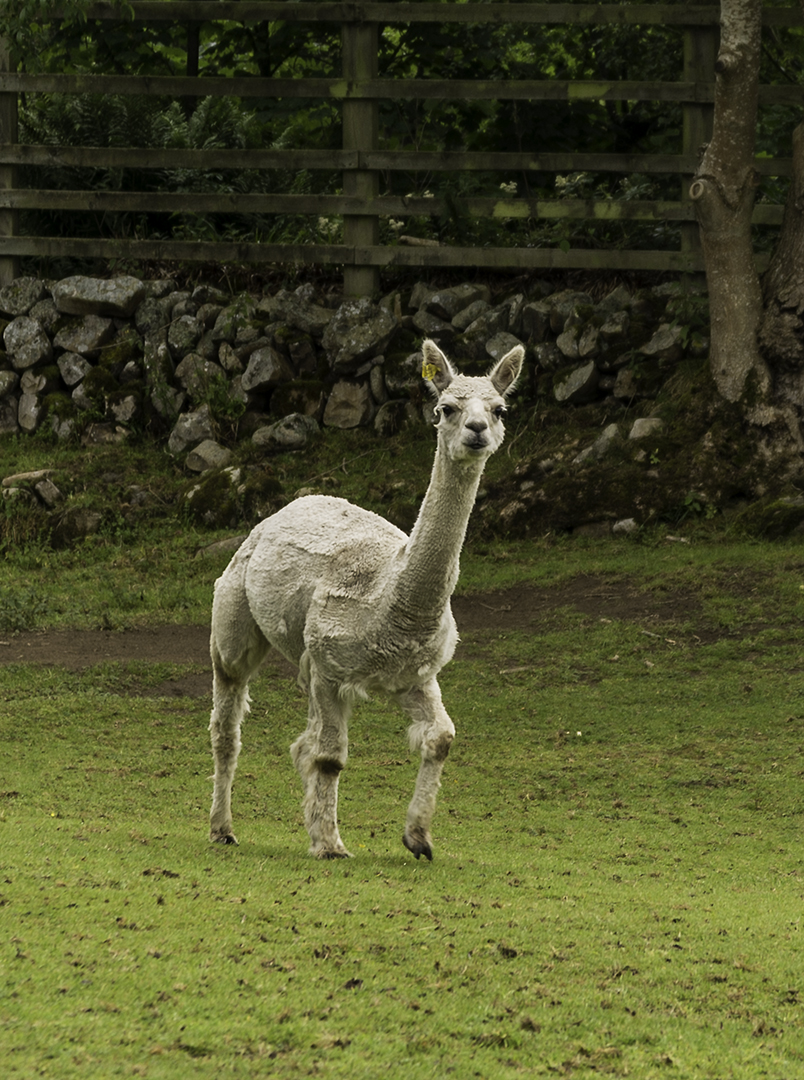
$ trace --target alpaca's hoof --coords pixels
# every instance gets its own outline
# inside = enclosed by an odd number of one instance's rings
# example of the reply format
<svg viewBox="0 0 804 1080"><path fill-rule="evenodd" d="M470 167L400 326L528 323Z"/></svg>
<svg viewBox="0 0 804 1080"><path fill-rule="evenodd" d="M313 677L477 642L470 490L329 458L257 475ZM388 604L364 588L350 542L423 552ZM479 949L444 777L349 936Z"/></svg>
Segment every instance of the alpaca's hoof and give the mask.
<svg viewBox="0 0 804 1080"><path fill-rule="evenodd" d="M237 845L238 841L232 832L219 832L211 831L210 836L210 841L212 842L231 845Z"/></svg>
<svg viewBox="0 0 804 1080"><path fill-rule="evenodd" d="M352 858L352 854L344 846L340 845L336 847L311 848L309 853L319 860L328 860Z"/></svg>
<svg viewBox="0 0 804 1080"><path fill-rule="evenodd" d="M423 855L431 862L434 856L430 845L425 839L409 839L406 833L403 837L403 843L408 850L414 855L417 860Z"/></svg>

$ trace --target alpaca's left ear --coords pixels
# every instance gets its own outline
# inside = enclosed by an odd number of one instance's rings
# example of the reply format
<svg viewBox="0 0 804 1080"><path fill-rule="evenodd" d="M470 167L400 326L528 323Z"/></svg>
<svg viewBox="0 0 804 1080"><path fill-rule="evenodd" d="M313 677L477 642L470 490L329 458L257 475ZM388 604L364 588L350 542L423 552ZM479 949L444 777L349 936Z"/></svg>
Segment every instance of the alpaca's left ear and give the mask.
<svg viewBox="0 0 804 1080"><path fill-rule="evenodd" d="M521 372L525 353L523 346L517 345L497 362L497 363L488 374L495 388L501 395L505 396L513 390Z"/></svg>
<svg viewBox="0 0 804 1080"><path fill-rule="evenodd" d="M457 374L444 354L432 340L428 339L422 343L423 364L422 376L437 397L444 392Z"/></svg>

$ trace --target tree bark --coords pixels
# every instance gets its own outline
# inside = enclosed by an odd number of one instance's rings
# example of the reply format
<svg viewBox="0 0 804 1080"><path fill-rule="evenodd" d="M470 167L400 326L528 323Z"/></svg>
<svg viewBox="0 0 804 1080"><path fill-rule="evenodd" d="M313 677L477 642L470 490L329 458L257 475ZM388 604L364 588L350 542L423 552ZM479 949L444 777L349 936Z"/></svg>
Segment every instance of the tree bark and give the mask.
<svg viewBox="0 0 804 1080"><path fill-rule="evenodd" d="M749 390L752 397L767 395L770 387L770 376L757 341L762 312L762 296L753 257L751 223L756 183L753 164L757 115L762 16L762 0L721 0L721 41L716 63L714 130L690 189L701 233L710 303L711 337L710 359L712 374L721 397L731 402L741 401Z"/></svg>

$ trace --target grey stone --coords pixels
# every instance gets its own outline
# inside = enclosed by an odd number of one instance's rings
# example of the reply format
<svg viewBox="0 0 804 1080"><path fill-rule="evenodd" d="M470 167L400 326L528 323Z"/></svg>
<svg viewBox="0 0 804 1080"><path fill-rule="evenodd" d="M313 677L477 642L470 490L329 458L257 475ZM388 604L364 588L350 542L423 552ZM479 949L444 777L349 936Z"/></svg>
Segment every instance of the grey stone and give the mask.
<svg viewBox="0 0 804 1080"><path fill-rule="evenodd" d="M613 312L600 327L600 337L607 346L622 344L627 340L630 323L630 315L626 310Z"/></svg>
<svg viewBox="0 0 804 1080"><path fill-rule="evenodd" d="M36 319L46 333L51 334L54 330L61 317L52 298L47 297L34 304L28 313L30 317Z"/></svg>
<svg viewBox="0 0 804 1080"><path fill-rule="evenodd" d="M406 399L396 399L384 403L379 409L374 419L374 429L381 437L389 437L397 432L404 426L410 424L418 425L421 418L419 412L411 401Z"/></svg>
<svg viewBox="0 0 804 1080"><path fill-rule="evenodd" d="M292 451L304 449L311 439L320 433L319 425L312 417L295 412L272 424L258 429L251 438L256 445L268 450L279 451Z"/></svg>
<svg viewBox="0 0 804 1080"><path fill-rule="evenodd" d="M462 332L475 321L491 310L491 306L486 300L478 299L459 311L452 320L452 325L458 332Z"/></svg>
<svg viewBox="0 0 804 1080"><path fill-rule="evenodd" d="M444 290L440 290L430 295L420 309L420 313L424 311L435 316L440 320L450 322L456 315L467 307L472 301L480 297L475 295L469 300L457 290L449 288Z"/></svg>
<svg viewBox="0 0 804 1080"><path fill-rule="evenodd" d="M94 403L87 394L82 381L72 390L71 398L76 408L82 411L88 411L94 408Z"/></svg>
<svg viewBox="0 0 804 1080"><path fill-rule="evenodd" d="M134 321L135 326L139 334L145 339L158 338L165 341L171 317L169 300L152 297L147 297L137 310Z"/></svg>
<svg viewBox="0 0 804 1080"><path fill-rule="evenodd" d="M218 316L223 309L221 304L211 303L206 303L197 308L196 316L206 330L211 330L214 326Z"/></svg>
<svg viewBox="0 0 804 1080"><path fill-rule="evenodd" d="M566 321L576 310L579 305L593 305L593 298L587 293L570 290L565 290L551 295L548 300L550 308L550 323L552 331L558 335L565 327Z"/></svg>
<svg viewBox="0 0 804 1080"><path fill-rule="evenodd" d="M655 417L639 418L634 422L628 436L629 440L639 440L660 434L664 430L665 424L662 419Z"/></svg>
<svg viewBox="0 0 804 1080"><path fill-rule="evenodd" d="M599 351L599 340L600 334L598 328L591 324L582 329L578 342L578 351L581 359L588 359L594 357Z"/></svg>
<svg viewBox="0 0 804 1080"><path fill-rule="evenodd" d="M82 356L76 353L65 352L56 361L64 383L69 387L74 386L83 379L92 368L91 364Z"/></svg>
<svg viewBox="0 0 804 1080"><path fill-rule="evenodd" d="M213 468L225 468L230 462L232 455L231 450L223 447L214 440L207 439L202 442L189 453L185 461L186 467L192 471L203 472Z"/></svg>
<svg viewBox="0 0 804 1080"><path fill-rule="evenodd" d="M136 362L132 360L127 362L120 373L119 382L123 385L138 381L142 378L143 371Z"/></svg>
<svg viewBox="0 0 804 1080"><path fill-rule="evenodd" d="M323 334L323 344L331 369L336 374L344 374L352 372L366 361L376 356L385 354L397 326L394 316L366 298L348 301L339 307Z"/></svg>
<svg viewBox="0 0 804 1080"><path fill-rule="evenodd" d="M386 387L390 397L400 397L421 385L421 375L423 359L421 352L414 352L402 360L386 361L383 366L383 373Z"/></svg>
<svg viewBox="0 0 804 1080"><path fill-rule="evenodd" d="M1 399L12 393L17 387L20 381L19 376L16 372L10 371L0 371L0 399Z"/></svg>
<svg viewBox="0 0 804 1080"><path fill-rule="evenodd" d="M286 359L271 346L266 346L255 351L250 357L247 368L243 374L241 383L243 390L249 393L254 392L265 392L274 388L282 383L292 380L294 376L291 368Z"/></svg>
<svg viewBox="0 0 804 1080"><path fill-rule="evenodd" d="M218 361L221 366L228 374L233 375L242 374L244 370L243 364L231 344L227 342L222 342L219 347L218 352Z"/></svg>
<svg viewBox="0 0 804 1080"><path fill-rule="evenodd" d="M20 396L18 410L18 420L19 426L25 433L32 433L38 429L44 414L44 408L42 402L36 394L24 393Z"/></svg>
<svg viewBox="0 0 804 1080"><path fill-rule="evenodd" d="M385 403L388 399L388 394L381 364L374 365L369 374L369 382L372 397L376 404L381 405Z"/></svg>
<svg viewBox="0 0 804 1080"><path fill-rule="evenodd" d="M19 403L17 396L10 394L0 399L0 434L15 434L19 433L18 410Z"/></svg>
<svg viewBox="0 0 804 1080"><path fill-rule="evenodd" d="M517 294L506 301L508 308L508 329L512 334L519 335L521 332L523 310L526 299L523 294Z"/></svg>
<svg viewBox="0 0 804 1080"><path fill-rule="evenodd" d="M422 309L413 316L413 325L419 334L439 342L447 342L456 336L456 328L450 323L446 322L440 317L426 310Z"/></svg>
<svg viewBox="0 0 804 1080"><path fill-rule="evenodd" d="M64 495L49 478L45 477L35 484L34 489L39 497L50 510L64 500Z"/></svg>
<svg viewBox="0 0 804 1080"><path fill-rule="evenodd" d="M594 363L590 362L575 369L565 378L556 384L554 388L554 395L557 401L572 404L582 404L593 400L597 393L599 378L599 373Z"/></svg>
<svg viewBox="0 0 804 1080"><path fill-rule="evenodd" d="M374 408L367 382L344 379L334 384L324 411L323 422L325 426L346 429L357 427L370 422L374 414Z"/></svg>
<svg viewBox="0 0 804 1080"><path fill-rule="evenodd" d="M555 344L551 342L543 342L536 345L534 350L539 367L545 371L557 371L565 362L565 358Z"/></svg>
<svg viewBox="0 0 804 1080"><path fill-rule="evenodd" d="M625 285L620 284L610 293L595 305L599 311L608 312L617 312L627 307L632 302L632 295Z"/></svg>
<svg viewBox="0 0 804 1080"><path fill-rule="evenodd" d="M84 433L81 440L82 446L105 445L117 445L127 441L128 433L125 428L110 422L92 423Z"/></svg>
<svg viewBox="0 0 804 1080"><path fill-rule="evenodd" d="M135 418L139 410L138 401L134 395L127 395L111 403L110 410L117 421L121 424L128 423Z"/></svg>
<svg viewBox="0 0 804 1080"><path fill-rule="evenodd" d="M538 343L543 342L550 330L550 304L546 299L525 304L522 309L520 332L523 338Z"/></svg>
<svg viewBox="0 0 804 1080"><path fill-rule="evenodd" d="M509 314L509 306L501 305L488 311L472 322L464 331L465 337L470 340L483 339L488 339L498 332L508 330Z"/></svg>
<svg viewBox="0 0 804 1080"><path fill-rule="evenodd" d="M514 348L523 344L517 337L510 333L506 332L499 332L492 337L486 344L486 351L495 361L500 359Z"/></svg>
<svg viewBox="0 0 804 1080"><path fill-rule="evenodd" d="M146 288L140 280L127 275L107 280L78 275L61 280L53 287L52 294L58 310L68 314L97 315L124 318L130 318L135 312L146 296Z"/></svg>
<svg viewBox="0 0 804 1080"><path fill-rule="evenodd" d="M591 458L598 460L602 459L611 447L620 440L620 435L618 425L613 423L606 427L596 441L590 446L581 451L573 460L573 464L581 464Z"/></svg>
<svg viewBox="0 0 804 1080"><path fill-rule="evenodd" d="M189 353L177 366L175 372L175 378L188 393L191 399L198 400L207 392L210 386L216 379L224 382L226 377L221 367L194 353Z"/></svg>
<svg viewBox="0 0 804 1080"><path fill-rule="evenodd" d="M648 342L639 349L642 354L664 363L674 363L683 357L683 330L680 326L661 324Z"/></svg>
<svg viewBox="0 0 804 1080"><path fill-rule="evenodd" d="M635 519L631 518L622 519L614 523L612 530L613 534L626 535L631 535L635 533L639 530L639 526Z"/></svg>
<svg viewBox="0 0 804 1080"><path fill-rule="evenodd" d="M409 302L409 306L410 310L415 311L419 310L436 290L422 282L417 282L413 287Z"/></svg>
<svg viewBox="0 0 804 1080"><path fill-rule="evenodd" d="M4 332L4 344L10 360L15 370L22 371L50 360L52 356L52 348L49 338L37 321L27 316L19 316L9 323Z"/></svg>
<svg viewBox="0 0 804 1080"><path fill-rule="evenodd" d="M562 331L558 336L556 340L556 345L565 358L571 360L576 360L580 359L580 327L577 325L573 325Z"/></svg>
<svg viewBox="0 0 804 1080"><path fill-rule="evenodd" d="M240 297L236 302L225 307L218 316L211 332L213 340L217 343L226 341L234 345L239 332L249 327L257 311L257 303L250 297Z"/></svg>
<svg viewBox="0 0 804 1080"><path fill-rule="evenodd" d="M46 289L44 283L38 279L29 277L22 277L14 280L0 290L0 311L13 317L28 314L34 306L46 296Z"/></svg>
<svg viewBox="0 0 804 1080"><path fill-rule="evenodd" d="M168 329L168 345L174 359L178 361L193 351L204 333L204 327L195 316L187 314L180 316L172 321Z"/></svg>
<svg viewBox="0 0 804 1080"><path fill-rule="evenodd" d="M78 353L85 356L93 357L97 355L101 347L110 341L114 334L115 328L111 318L105 318L91 314L87 314L74 324L63 328L57 333L54 339L54 344L57 348Z"/></svg>
<svg viewBox="0 0 804 1080"><path fill-rule="evenodd" d="M175 455L182 453L197 445L206 439L213 439L215 434L213 422L210 413L209 406L205 404L195 411L181 415L178 419L169 437L168 444L169 452Z"/></svg>
<svg viewBox="0 0 804 1080"><path fill-rule="evenodd" d="M257 306L258 313L266 315L270 321L284 324L320 340L335 314L332 310L323 307L300 295L282 290L273 297L265 297Z"/></svg>

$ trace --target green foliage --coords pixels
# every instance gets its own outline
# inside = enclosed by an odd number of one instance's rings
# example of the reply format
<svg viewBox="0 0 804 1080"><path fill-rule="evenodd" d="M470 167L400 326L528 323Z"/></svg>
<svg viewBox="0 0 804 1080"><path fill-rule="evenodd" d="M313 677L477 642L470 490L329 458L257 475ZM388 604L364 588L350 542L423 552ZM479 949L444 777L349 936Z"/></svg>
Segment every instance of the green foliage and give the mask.
<svg viewBox="0 0 804 1080"><path fill-rule="evenodd" d="M47 600L37 590L27 588L3 590L0 596L0 630L8 632L27 631L37 626L49 613L49 606Z"/></svg>

